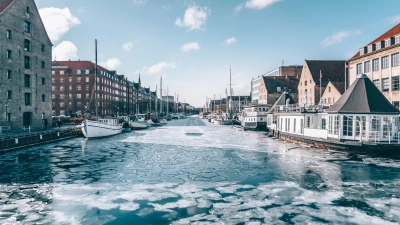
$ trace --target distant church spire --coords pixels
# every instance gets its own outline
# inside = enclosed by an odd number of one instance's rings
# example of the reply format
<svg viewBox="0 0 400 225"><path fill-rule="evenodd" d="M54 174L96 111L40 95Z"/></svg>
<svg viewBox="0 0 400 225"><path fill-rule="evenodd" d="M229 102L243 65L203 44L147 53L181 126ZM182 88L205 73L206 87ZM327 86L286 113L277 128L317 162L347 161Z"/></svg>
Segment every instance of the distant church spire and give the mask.
<svg viewBox="0 0 400 225"><path fill-rule="evenodd" d="M138 81L140 86L141 82L140 75L139 73L139 80Z"/></svg>

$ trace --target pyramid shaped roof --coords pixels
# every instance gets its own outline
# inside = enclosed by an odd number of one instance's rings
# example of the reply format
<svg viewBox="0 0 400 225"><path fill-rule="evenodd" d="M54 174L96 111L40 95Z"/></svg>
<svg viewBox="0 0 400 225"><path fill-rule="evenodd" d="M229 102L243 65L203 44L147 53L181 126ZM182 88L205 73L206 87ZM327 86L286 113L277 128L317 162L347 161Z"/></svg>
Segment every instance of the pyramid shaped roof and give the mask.
<svg viewBox="0 0 400 225"><path fill-rule="evenodd" d="M400 111L393 106L366 75L362 74L349 88L338 100L336 103L325 111L329 113L350 114L400 114Z"/></svg>
<svg viewBox="0 0 400 225"><path fill-rule="evenodd" d="M286 105L286 101L289 99L288 105L289 104L296 104L296 103L293 98L292 98L288 92L284 92L277 100L274 104L267 112L268 113L272 113L277 106L282 105Z"/></svg>

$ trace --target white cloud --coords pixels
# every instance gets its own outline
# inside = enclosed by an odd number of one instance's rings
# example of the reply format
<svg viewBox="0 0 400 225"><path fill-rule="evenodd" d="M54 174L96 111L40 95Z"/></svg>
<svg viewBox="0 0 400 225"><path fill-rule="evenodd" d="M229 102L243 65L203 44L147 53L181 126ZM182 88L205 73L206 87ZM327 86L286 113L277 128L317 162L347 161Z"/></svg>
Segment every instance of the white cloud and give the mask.
<svg viewBox="0 0 400 225"><path fill-rule="evenodd" d="M354 31L342 31L334 34L325 38L321 43L323 47L328 47L332 45L340 43L342 40L350 36L354 36L358 35L362 33L362 31L358 30Z"/></svg>
<svg viewBox="0 0 400 225"><path fill-rule="evenodd" d="M207 7L200 7L196 5L192 5L187 8L185 12L183 20L181 18L177 18L175 22L176 25L180 27L188 27L188 31L198 29L202 29L203 26L206 22L206 20L211 11L211 10L207 9Z"/></svg>
<svg viewBox="0 0 400 225"><path fill-rule="evenodd" d="M182 46L181 45L181 50L185 52L188 52L194 50L200 50L200 47L198 43L196 42L191 42L186 44Z"/></svg>
<svg viewBox="0 0 400 225"><path fill-rule="evenodd" d="M387 18L387 21L390 23L399 23L400 21L400 15L396 16L395 16Z"/></svg>
<svg viewBox="0 0 400 225"><path fill-rule="evenodd" d="M68 41L63 41L55 47L53 48L52 52L53 60L63 61L70 60L77 60L78 58L77 52L78 50L77 48L72 42Z"/></svg>
<svg viewBox="0 0 400 225"><path fill-rule="evenodd" d="M136 5L143 5L147 3L147 0L133 0L133 3Z"/></svg>
<svg viewBox="0 0 400 225"><path fill-rule="evenodd" d="M267 7L281 0L249 0L245 3L245 7L248 8L255 9L259 9L259 10Z"/></svg>
<svg viewBox="0 0 400 225"><path fill-rule="evenodd" d="M235 37L231 37L233 38L230 38L222 42L222 45L228 46L234 44L236 42L236 38Z"/></svg>
<svg viewBox="0 0 400 225"><path fill-rule="evenodd" d="M130 51L134 45L135 44L131 41L129 42L128 42L124 44L123 45L123 50L126 51Z"/></svg>
<svg viewBox="0 0 400 225"><path fill-rule="evenodd" d="M144 68L146 74L155 74L159 73L164 70L167 69L174 69L176 67L175 62L168 63L164 62L162 62L154 65L149 68L148 69Z"/></svg>
<svg viewBox="0 0 400 225"><path fill-rule="evenodd" d="M39 9L39 12L42 19L47 32L52 42L59 40L59 39L73 27L80 24L81 23L79 19L70 13L70 12L69 8L63 8L65 9L50 7L48 8L43 8Z"/></svg>
<svg viewBox="0 0 400 225"><path fill-rule="evenodd" d="M119 67L122 63L121 63L120 59L116 58L113 58L109 59L107 61L101 62L99 64L109 70L114 70Z"/></svg>
<svg viewBox="0 0 400 225"><path fill-rule="evenodd" d="M235 14L239 13L243 8L243 4L240 4L236 6L233 10Z"/></svg>

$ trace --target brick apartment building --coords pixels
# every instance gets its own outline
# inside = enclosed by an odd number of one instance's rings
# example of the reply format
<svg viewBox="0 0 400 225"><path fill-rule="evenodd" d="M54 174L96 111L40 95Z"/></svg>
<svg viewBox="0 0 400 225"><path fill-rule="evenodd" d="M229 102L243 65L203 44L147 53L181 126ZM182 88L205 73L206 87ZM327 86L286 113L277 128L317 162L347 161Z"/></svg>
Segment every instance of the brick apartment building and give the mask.
<svg viewBox="0 0 400 225"><path fill-rule="evenodd" d="M95 116L96 89L95 85L95 63L88 61L52 61L52 77L51 81L52 85L53 115L71 115L76 114L79 116ZM130 81L123 75L118 74L117 71L109 70L101 66L97 66L97 87L98 115L102 117L107 116L126 115L130 115L138 113L144 113L155 109L150 106L156 95L150 91L150 88L145 88L141 86L140 75L138 83Z"/></svg>
<svg viewBox="0 0 400 225"><path fill-rule="evenodd" d="M376 86L395 107L399 109L400 95L400 68L399 63L400 41L400 23L386 32L365 46L360 49L360 51L348 60L350 69L349 74L350 84L356 80L358 76L364 73L371 79Z"/></svg>
<svg viewBox="0 0 400 225"><path fill-rule="evenodd" d="M35 3L33 0L2 0L0 3L0 96L0 127L8 125L12 129L18 129L24 126L31 126L31 128L42 128L45 119L50 120L51 116L51 51L52 44L48 36Z"/></svg>

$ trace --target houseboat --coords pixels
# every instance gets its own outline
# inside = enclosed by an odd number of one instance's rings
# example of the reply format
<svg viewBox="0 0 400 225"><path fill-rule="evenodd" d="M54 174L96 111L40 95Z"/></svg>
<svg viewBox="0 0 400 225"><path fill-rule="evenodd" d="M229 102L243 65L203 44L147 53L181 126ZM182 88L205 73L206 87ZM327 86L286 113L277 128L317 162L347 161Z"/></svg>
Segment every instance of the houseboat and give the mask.
<svg viewBox="0 0 400 225"><path fill-rule="evenodd" d="M366 151L371 150L395 150L400 151L399 135L400 129L400 111L392 105L367 76L364 74L359 76L342 96L331 107L324 109L322 105L314 106L301 106L297 104L274 105L271 109L273 113L269 112L268 127L273 130L274 135L284 140L296 142L298 141L310 144L317 147Z"/></svg>
<svg viewBox="0 0 400 225"><path fill-rule="evenodd" d="M259 104L261 105L254 105L246 107L244 107L241 116L241 125L245 131L246 130L265 131L267 130L266 121L267 123L267 112L269 109L270 105L263 105Z"/></svg>

